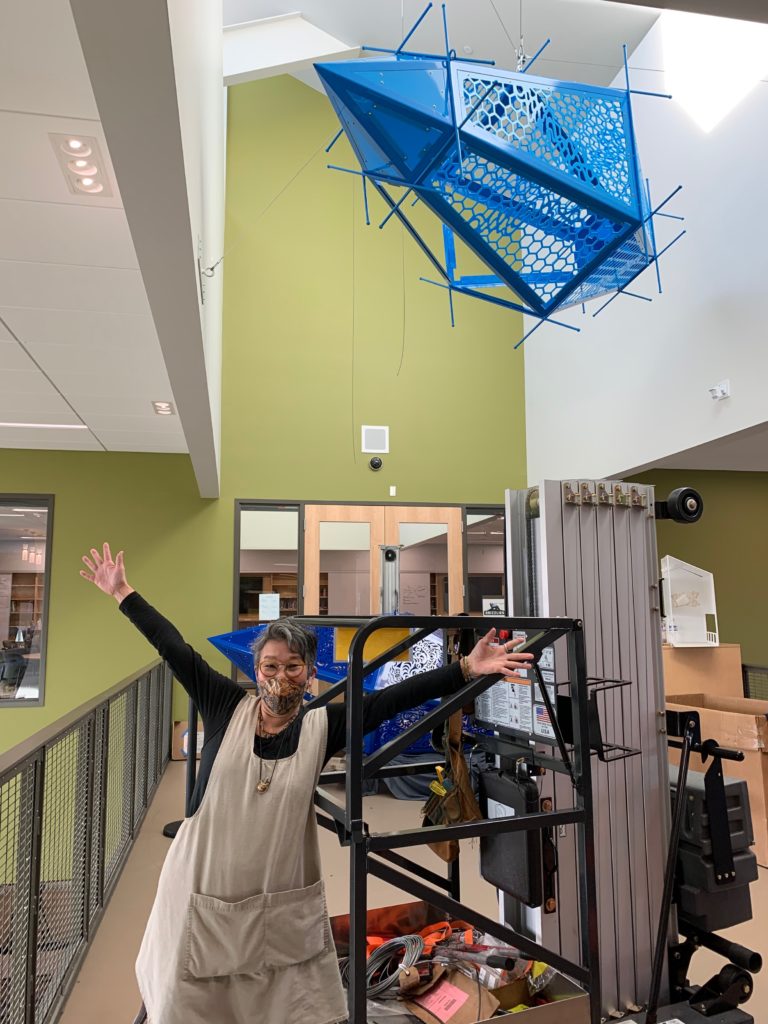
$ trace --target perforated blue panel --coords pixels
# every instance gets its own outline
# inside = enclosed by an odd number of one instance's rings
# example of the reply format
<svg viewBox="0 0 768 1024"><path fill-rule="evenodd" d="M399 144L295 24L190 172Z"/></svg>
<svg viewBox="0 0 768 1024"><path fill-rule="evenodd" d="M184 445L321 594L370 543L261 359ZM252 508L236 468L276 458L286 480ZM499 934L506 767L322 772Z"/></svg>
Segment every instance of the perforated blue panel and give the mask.
<svg viewBox="0 0 768 1024"><path fill-rule="evenodd" d="M365 173L379 185L406 185L483 260L492 273L487 285L505 283L522 301L524 311L547 318L559 307L580 303L624 287L655 259L647 222L649 216L633 136L628 92L561 82L461 61L399 54L384 60L346 61L315 65ZM461 291L451 269L444 274ZM473 279L473 287L484 287L482 280Z"/></svg>

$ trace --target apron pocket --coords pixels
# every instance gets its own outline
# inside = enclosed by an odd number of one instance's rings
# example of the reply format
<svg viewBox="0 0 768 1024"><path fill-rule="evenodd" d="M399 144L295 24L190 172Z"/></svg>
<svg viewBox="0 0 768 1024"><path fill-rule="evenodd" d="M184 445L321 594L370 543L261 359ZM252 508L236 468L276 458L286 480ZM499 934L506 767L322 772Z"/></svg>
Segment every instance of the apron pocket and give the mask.
<svg viewBox="0 0 768 1024"><path fill-rule="evenodd" d="M192 893L189 897L185 970L186 977L205 978L256 973L264 969L265 935L265 894L259 894L238 902L232 903L208 896Z"/></svg>
<svg viewBox="0 0 768 1024"><path fill-rule="evenodd" d="M269 967L280 968L303 962L324 952L328 947L330 933L325 900L324 884L321 880L305 888L266 894L264 964Z"/></svg>

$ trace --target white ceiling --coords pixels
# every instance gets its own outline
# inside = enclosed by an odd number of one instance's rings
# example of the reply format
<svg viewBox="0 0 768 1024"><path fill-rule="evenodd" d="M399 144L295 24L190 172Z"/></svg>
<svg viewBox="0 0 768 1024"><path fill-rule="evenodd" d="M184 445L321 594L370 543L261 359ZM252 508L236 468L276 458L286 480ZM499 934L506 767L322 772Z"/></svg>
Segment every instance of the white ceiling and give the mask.
<svg viewBox="0 0 768 1024"><path fill-rule="evenodd" d="M502 67L515 67L514 47L519 43L521 4L523 33L527 54L532 55L549 36L553 40L536 65L536 71L542 75L599 84L609 84L622 62L621 44L627 43L630 53L659 15L659 11L596 0L448 0L447 11L451 44L461 56L464 46L470 46L474 58L496 60ZM349 45L396 47L427 4L425 0L306 0L298 6L304 18ZM224 0L224 25L232 25L297 11L295 0ZM418 51L445 52L440 3L436 3L408 45Z"/></svg>
<svg viewBox="0 0 768 1024"><path fill-rule="evenodd" d="M0 137L4 142L0 173L0 422L82 425L88 429L32 429L0 427L0 447L124 451L185 452L187 448L179 416L156 416L150 402L174 399L106 143L69 3L64 0L38 0L33 4L5 5L0 43ZM112 197L75 195L69 189L48 134L72 133L96 137L106 162Z"/></svg>
<svg viewBox="0 0 768 1024"><path fill-rule="evenodd" d="M768 423L766 423L678 452L641 467L636 467L629 471L624 471L619 475L624 475L628 472L637 472L654 468L690 470L718 470L768 472Z"/></svg>

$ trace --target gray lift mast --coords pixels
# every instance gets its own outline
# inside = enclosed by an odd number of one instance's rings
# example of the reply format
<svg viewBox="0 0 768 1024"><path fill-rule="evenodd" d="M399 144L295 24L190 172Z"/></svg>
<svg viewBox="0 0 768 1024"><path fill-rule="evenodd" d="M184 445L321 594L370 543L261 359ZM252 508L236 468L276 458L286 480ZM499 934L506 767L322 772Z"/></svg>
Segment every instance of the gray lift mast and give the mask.
<svg viewBox="0 0 768 1024"><path fill-rule="evenodd" d="M529 490L506 491L508 615L565 616L583 619L589 677L593 677L603 731L617 747L639 749L637 756L619 756L604 762L592 757L598 904L604 1017L617 1018L647 1002L670 822L670 801L661 656L661 629L653 487L617 481L548 481ZM516 919L507 922L571 959L579 959L578 867L572 826L561 826L557 836L558 866L555 910L531 910L518 904L511 909ZM556 811L572 806L572 787L568 779L548 773L542 781L542 796L553 796ZM558 684L567 677L556 646L554 674ZM612 687L609 681L623 681L628 685ZM666 999L666 972L661 995Z"/></svg>

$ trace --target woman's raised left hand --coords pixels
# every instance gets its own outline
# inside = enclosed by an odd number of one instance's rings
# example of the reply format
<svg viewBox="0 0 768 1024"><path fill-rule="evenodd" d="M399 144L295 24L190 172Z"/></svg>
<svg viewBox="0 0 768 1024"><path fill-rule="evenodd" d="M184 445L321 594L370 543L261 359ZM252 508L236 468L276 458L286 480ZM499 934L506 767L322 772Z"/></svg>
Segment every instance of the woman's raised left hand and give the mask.
<svg viewBox="0 0 768 1024"><path fill-rule="evenodd" d="M533 653L516 653L516 648L525 643L525 639L515 641L510 640L500 644L496 638L496 629L492 628L485 636L480 639L467 658L469 672L474 677L485 675L500 674L522 681L522 677L517 674L518 670L529 668L534 658Z"/></svg>

